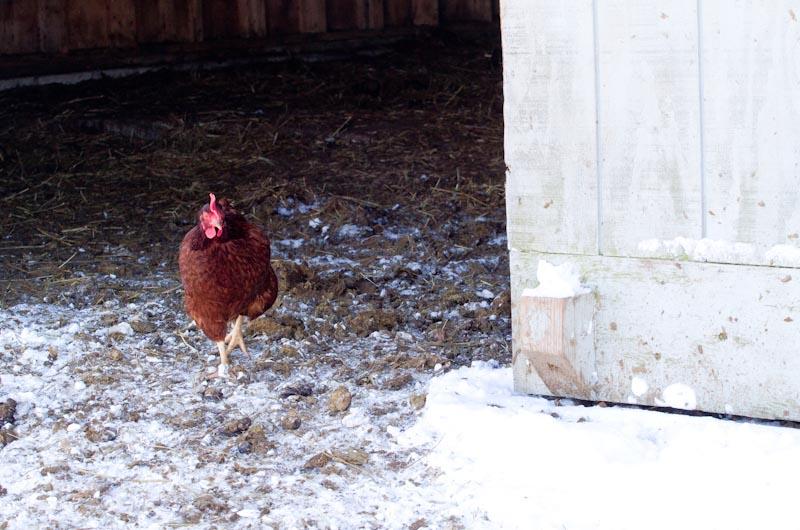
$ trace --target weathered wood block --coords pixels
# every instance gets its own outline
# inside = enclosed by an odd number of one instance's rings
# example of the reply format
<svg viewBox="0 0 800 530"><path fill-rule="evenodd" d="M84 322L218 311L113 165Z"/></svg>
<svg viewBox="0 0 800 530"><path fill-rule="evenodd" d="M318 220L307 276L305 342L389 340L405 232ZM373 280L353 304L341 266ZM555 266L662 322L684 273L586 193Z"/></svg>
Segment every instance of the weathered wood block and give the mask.
<svg viewBox="0 0 800 530"><path fill-rule="evenodd" d="M594 397L593 385L596 379L596 357L593 337L595 298L591 292L567 298L554 298L534 296L521 296L514 313L513 324L515 349L513 359L514 389L520 392L589 399Z"/></svg>

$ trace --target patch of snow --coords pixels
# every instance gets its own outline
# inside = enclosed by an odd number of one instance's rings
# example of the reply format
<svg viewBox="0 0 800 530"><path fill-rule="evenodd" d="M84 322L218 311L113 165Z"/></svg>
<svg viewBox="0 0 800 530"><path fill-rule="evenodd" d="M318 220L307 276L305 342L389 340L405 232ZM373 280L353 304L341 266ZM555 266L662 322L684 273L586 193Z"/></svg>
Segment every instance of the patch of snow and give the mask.
<svg viewBox="0 0 800 530"><path fill-rule="evenodd" d="M304 239L285 239L276 241L277 244L285 246L294 249L301 247L304 243Z"/></svg>
<svg viewBox="0 0 800 530"><path fill-rule="evenodd" d="M478 297L485 299L494 299L495 297L494 293L487 289L482 289L476 293Z"/></svg>
<svg viewBox="0 0 800 530"><path fill-rule="evenodd" d="M366 229L352 224L344 224L338 229L337 233L338 237L343 238L359 237Z"/></svg>
<svg viewBox="0 0 800 530"><path fill-rule="evenodd" d="M130 324L126 322L121 322L108 328L106 328L105 333L111 335L109 334L117 333L125 335L133 335L134 331Z"/></svg>
<svg viewBox="0 0 800 530"><path fill-rule="evenodd" d="M639 252L646 257L682 259L703 262L765 264L774 266L793 267L800 267L800 247L793 245L782 244L769 247L747 243L712 239L708 238L696 239L678 237L670 240L650 239L639 242L637 246Z"/></svg>
<svg viewBox="0 0 800 530"><path fill-rule="evenodd" d="M697 403L696 396L694 390L690 387L681 383L674 383L665 388L662 393L662 399L655 398L656 404L679 409L692 410L696 409Z"/></svg>
<svg viewBox="0 0 800 530"><path fill-rule="evenodd" d="M646 380L637 376L633 376L631 383L631 390L635 397L640 397L645 394L649 390L649 386Z"/></svg>
<svg viewBox="0 0 800 530"><path fill-rule="evenodd" d="M524 289L522 296L557 298L566 298L590 292L588 288L580 284L580 272L574 263L568 262L555 266L544 260L540 260L537 269L537 278L539 285L533 289Z"/></svg>
<svg viewBox="0 0 800 530"><path fill-rule="evenodd" d="M476 363L471 367L452 371L431 381L424 413L416 425L396 435L398 444L423 454L421 462L435 472L422 487L442 501L441 513L458 515L467 528L613 529L738 528L794 528L794 486L799 469L800 430L630 409L554 405L553 401L514 394L511 369ZM710 510L714 506L736 506L737 510Z"/></svg>

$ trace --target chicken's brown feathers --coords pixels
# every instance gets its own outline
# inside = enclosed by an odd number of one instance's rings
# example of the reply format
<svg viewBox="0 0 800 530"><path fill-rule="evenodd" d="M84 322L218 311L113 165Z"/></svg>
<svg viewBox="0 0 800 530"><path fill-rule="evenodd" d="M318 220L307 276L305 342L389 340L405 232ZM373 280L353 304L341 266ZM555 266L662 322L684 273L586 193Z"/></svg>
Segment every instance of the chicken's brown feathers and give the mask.
<svg viewBox="0 0 800 530"><path fill-rule="evenodd" d="M277 279L270 263L270 241L264 232L231 207L225 199L217 200L217 206L223 217L223 229L218 237L208 238L199 224L191 229L184 238L180 248L179 265L184 291L184 301L187 312L196 322L199 328L212 340L219 341L224 338L228 322L240 315L245 315L252 319L261 315L274 303L278 290Z"/></svg>

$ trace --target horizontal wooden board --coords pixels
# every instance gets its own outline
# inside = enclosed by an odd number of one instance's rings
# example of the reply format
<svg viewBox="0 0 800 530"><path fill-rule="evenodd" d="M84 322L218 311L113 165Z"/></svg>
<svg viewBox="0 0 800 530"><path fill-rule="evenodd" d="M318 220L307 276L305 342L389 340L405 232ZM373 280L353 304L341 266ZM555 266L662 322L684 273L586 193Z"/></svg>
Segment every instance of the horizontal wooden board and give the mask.
<svg viewBox="0 0 800 530"><path fill-rule="evenodd" d="M709 238L770 246L780 244L798 245L800 241L800 104L800 2L789 0L775 0L767 4L754 0L709 0L701 3L703 27L702 53L705 172L708 190L706 216Z"/></svg>
<svg viewBox="0 0 800 530"><path fill-rule="evenodd" d="M511 251L512 315L516 315L522 290L536 286L536 268L541 258L557 265L570 260L580 268L583 281L595 291L596 305L592 327L595 347L595 375L585 382L591 391L574 397L656 406L675 404L675 398L694 400L698 410L755 417L800 420L800 303L800 277L795 269L594 256L572 256ZM520 352L519 325L513 330L515 386L518 390L538 394L550 394L544 382L525 365L525 352Z"/></svg>
<svg viewBox="0 0 800 530"><path fill-rule="evenodd" d="M509 244L513 249L594 254L597 248L597 176L595 82L592 1L560 2L533 0L529 2L504 1L502 22L503 39L505 144L505 158L508 169L506 186Z"/></svg>

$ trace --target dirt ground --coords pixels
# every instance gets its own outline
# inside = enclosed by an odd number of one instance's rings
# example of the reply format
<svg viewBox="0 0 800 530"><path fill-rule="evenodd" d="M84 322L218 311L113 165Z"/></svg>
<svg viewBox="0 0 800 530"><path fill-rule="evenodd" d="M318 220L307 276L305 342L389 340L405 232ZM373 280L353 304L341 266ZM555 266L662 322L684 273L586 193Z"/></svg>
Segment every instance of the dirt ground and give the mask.
<svg viewBox="0 0 800 530"><path fill-rule="evenodd" d="M425 466L414 466L419 458L392 445L390 433L410 424L424 405L426 381L436 373L475 361L510 362L509 278L503 188L501 72L497 37L463 38L441 35L419 42L402 44L383 55L332 62L292 62L196 72L162 72L118 80L19 90L0 94L0 319L0 405L5 406L0 441L9 474L0 473L0 528L36 525L170 525L235 523L244 527L256 520L274 527L330 527L331 506L345 506L341 521L364 527L460 527L459 521L419 507L433 501L409 498L406 515L386 514L386 489L362 495L363 487L425 478ZM274 309L247 327L251 356L234 353L231 380L206 382L202 372L217 364L213 344L192 326L183 311L176 259L178 245L210 191L227 198L269 232L282 293ZM13 482L10 473L32 471L36 476Z"/></svg>

